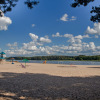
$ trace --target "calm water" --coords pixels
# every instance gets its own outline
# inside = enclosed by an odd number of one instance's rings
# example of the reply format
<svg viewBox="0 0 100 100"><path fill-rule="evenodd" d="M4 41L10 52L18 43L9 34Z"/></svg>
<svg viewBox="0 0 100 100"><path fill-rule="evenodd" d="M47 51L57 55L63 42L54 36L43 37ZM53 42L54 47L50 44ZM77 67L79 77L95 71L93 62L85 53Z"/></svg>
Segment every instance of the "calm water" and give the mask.
<svg viewBox="0 0 100 100"><path fill-rule="evenodd" d="M47 63L52 64L68 64L81 65L100 65L100 62L96 61L47 61ZM43 63L44 60L30 60L26 63ZM24 63L22 60L18 60L19 62Z"/></svg>

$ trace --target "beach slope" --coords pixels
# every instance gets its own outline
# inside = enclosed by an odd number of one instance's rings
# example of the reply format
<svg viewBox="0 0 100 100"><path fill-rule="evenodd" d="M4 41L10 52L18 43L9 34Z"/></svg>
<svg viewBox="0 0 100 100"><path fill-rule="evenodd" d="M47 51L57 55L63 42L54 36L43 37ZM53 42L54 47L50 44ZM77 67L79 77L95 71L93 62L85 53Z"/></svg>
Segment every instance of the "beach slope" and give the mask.
<svg viewBox="0 0 100 100"><path fill-rule="evenodd" d="M47 64L27 63L26 67L24 67L19 63L12 64L8 62L4 63L6 64L0 64L0 100L100 100L100 65L71 65L53 64Z"/></svg>

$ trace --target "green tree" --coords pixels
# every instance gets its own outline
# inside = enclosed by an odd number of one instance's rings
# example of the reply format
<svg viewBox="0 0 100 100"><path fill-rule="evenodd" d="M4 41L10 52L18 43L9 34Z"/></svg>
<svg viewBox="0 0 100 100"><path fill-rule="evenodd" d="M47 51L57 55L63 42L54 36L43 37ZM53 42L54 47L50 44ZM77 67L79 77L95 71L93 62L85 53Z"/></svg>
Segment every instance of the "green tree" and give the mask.
<svg viewBox="0 0 100 100"><path fill-rule="evenodd" d="M91 9L90 13L95 13L95 15L91 16L90 20L94 22L100 22L100 7L92 7L92 11ZM90 2L94 2L96 0L75 0L73 1L75 2L70 5L75 8L75 7L79 6L78 7L82 5L85 6L87 6Z"/></svg>
<svg viewBox="0 0 100 100"><path fill-rule="evenodd" d="M0 15L2 17L2 12L5 13L10 11L12 11L12 8L15 7L18 1L18 0L0 0ZM23 2L31 9L40 2L36 0L27 0ZM1 12L1 11L3 11Z"/></svg>

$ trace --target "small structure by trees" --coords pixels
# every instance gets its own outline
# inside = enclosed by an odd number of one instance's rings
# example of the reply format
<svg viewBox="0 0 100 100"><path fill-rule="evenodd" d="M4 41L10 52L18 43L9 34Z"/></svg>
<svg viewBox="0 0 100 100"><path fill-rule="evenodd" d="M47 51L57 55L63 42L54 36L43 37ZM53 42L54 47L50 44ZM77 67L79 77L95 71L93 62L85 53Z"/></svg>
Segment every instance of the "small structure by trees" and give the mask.
<svg viewBox="0 0 100 100"><path fill-rule="evenodd" d="M4 62L5 60L5 56L4 58L5 53L3 52L1 52L0 55L1 55L0 58L0 62Z"/></svg>

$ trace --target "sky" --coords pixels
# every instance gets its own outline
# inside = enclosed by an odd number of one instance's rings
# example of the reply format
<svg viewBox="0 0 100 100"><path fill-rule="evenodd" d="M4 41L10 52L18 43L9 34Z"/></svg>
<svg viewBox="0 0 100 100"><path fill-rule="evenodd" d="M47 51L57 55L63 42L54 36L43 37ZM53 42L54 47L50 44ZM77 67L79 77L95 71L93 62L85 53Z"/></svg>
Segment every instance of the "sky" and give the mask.
<svg viewBox="0 0 100 100"><path fill-rule="evenodd" d="M92 14L90 12L92 8L92 6L99 6L99 0L95 0L95 1L89 4L86 7L82 6L74 8L70 6L73 2L73 0L38 0L41 2L37 5L33 7L35 8L31 9L30 9L24 4L24 0L20 0L16 3L18 4L13 8L11 12L7 12L3 17L0 17L0 52L4 51L5 52L7 57L12 56L40 56L61 55L69 56L84 55L100 55L100 23L94 23L90 21L90 18Z"/></svg>

